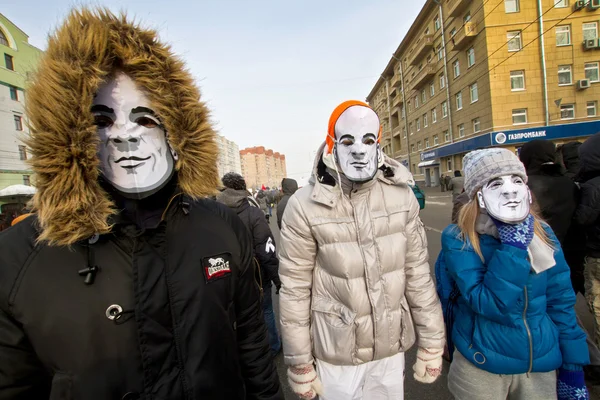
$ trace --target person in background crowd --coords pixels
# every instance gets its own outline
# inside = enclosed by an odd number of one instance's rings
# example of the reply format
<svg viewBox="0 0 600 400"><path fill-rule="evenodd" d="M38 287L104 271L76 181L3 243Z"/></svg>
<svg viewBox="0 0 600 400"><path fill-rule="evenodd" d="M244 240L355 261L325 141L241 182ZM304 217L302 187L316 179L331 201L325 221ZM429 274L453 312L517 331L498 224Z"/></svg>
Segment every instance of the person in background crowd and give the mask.
<svg viewBox="0 0 600 400"><path fill-rule="evenodd" d="M269 335L269 340L271 351L274 356L281 350L281 343L277 329L272 300L272 284L274 284L278 293L281 286L279 275L279 260L277 260L275 242L271 230L261 211L248 200L250 196L247 190L246 183L242 176L231 171L222 177L222 182L225 187L217 197L218 201L233 209L252 234L255 258L259 263L263 293L263 312Z"/></svg>
<svg viewBox="0 0 600 400"><path fill-rule="evenodd" d="M310 183L289 199L282 223L280 250L280 275L282 282L280 298L281 322L285 361L288 366L288 379L294 392L303 398L309 399L319 395L321 400L356 399L402 399L404 391L404 353L417 341L419 347L413 376L418 382L433 383L441 374L444 343L444 328L441 307L430 273L426 234L419 216L419 206L410 186L414 184L412 176L404 166L384 155L380 148L381 128L378 116L367 104L357 101L347 101L338 106L331 115L326 141L318 151Z"/></svg>
<svg viewBox="0 0 600 400"><path fill-rule="evenodd" d="M264 190L259 190L256 196L256 200L261 210L265 216L267 220L268 222L270 218L270 216L268 212L267 202L267 198L266 194Z"/></svg>
<svg viewBox="0 0 600 400"><path fill-rule="evenodd" d="M441 179L440 177L440 182L441 192L445 192L446 190L446 176L442 174Z"/></svg>
<svg viewBox="0 0 600 400"><path fill-rule="evenodd" d="M461 172L457 170L453 172L455 177L450 180L450 184L448 186L448 190L452 190L453 194L453 203L459 195L463 192L464 188L464 177L462 177Z"/></svg>
<svg viewBox="0 0 600 400"><path fill-rule="evenodd" d="M272 217L272 211L276 201L275 191L267 187L265 193L266 197L266 201L269 218Z"/></svg>
<svg viewBox="0 0 600 400"><path fill-rule="evenodd" d="M282 191L283 195L277 206L277 223L280 230L281 228L281 224L285 209L289 200L295 193L298 189L298 185L296 180L288 178L284 178L281 183L282 187Z"/></svg>
<svg viewBox="0 0 600 400"><path fill-rule="evenodd" d="M570 142L565 144L560 147L559 151L563 164L566 169L566 176L574 180L578 173L580 168L579 159L579 148L582 144L579 142Z"/></svg>
<svg viewBox="0 0 600 400"><path fill-rule="evenodd" d="M446 175L444 179L444 183L446 188L446 191L450 190L449 187L451 181L451 177L448 175Z"/></svg>
<svg viewBox="0 0 600 400"><path fill-rule="evenodd" d="M502 399L532 400L589 398L582 369L589 361L585 335L577 324L574 309L575 297L570 284L569 271L556 236L530 210L530 195L526 185L527 179L524 166L513 153L505 149L492 148L469 153L464 157L465 189L470 201L460 209L458 225L450 225L442 234L441 268L447 270L460 293L455 303L452 338L456 347L448 378L448 388L457 400Z"/></svg>
<svg viewBox="0 0 600 400"><path fill-rule="evenodd" d="M600 347L600 132L585 141L579 148L580 169L577 178L580 183L581 191L581 199L574 218L576 222L585 228L587 233L587 249L584 274L585 278L585 294L589 307L595 318L595 342Z"/></svg>
<svg viewBox="0 0 600 400"><path fill-rule="evenodd" d="M528 179L527 184L533 195L533 199L538 206L543 220L549 224L562 246L569 230L577 204L578 196L578 189L574 182L566 176L562 165L556 162L556 149L554 143L548 140L538 139L526 143L522 146L519 157L525 167Z"/></svg>
<svg viewBox="0 0 600 400"><path fill-rule="evenodd" d="M75 9L51 37L27 92L30 134L27 140L29 158L35 177L37 191L33 198L33 215L0 234L0 399L75 399L96 400L135 399L284 399L270 353L266 326L261 314L260 294L254 279L252 238L242 222L229 208L205 198L216 192L218 150L208 110L182 61L159 39L155 31L140 27L123 15L115 15L106 9L91 10Z"/></svg>

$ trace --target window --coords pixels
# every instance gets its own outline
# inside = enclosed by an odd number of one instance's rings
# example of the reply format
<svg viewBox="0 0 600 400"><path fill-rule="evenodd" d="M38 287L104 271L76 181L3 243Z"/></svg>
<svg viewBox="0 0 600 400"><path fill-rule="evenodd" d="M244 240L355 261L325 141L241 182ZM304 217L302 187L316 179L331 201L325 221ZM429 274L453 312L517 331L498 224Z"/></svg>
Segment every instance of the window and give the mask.
<svg viewBox="0 0 600 400"><path fill-rule="evenodd" d="M435 93L435 86L434 82L431 82L430 85L430 96L431 98L434 97Z"/></svg>
<svg viewBox="0 0 600 400"><path fill-rule="evenodd" d="M5 61L5 65L7 69L15 71L14 70L13 57L7 54L4 55Z"/></svg>
<svg viewBox="0 0 600 400"><path fill-rule="evenodd" d="M571 85L572 83L572 76L571 65L563 65L558 67L559 86L567 85Z"/></svg>
<svg viewBox="0 0 600 400"><path fill-rule="evenodd" d="M413 144L411 144L411 153L414 153L415 151L415 145ZM413 170L414 168L414 163L413 165Z"/></svg>
<svg viewBox="0 0 600 400"><path fill-rule="evenodd" d="M600 82L599 69L599 64L598 62L594 62L592 63L585 63L585 78L590 80L590 82Z"/></svg>
<svg viewBox="0 0 600 400"><path fill-rule="evenodd" d="M556 45L559 46L566 46L571 44L570 25L565 25L563 26L557 26L555 31L556 33Z"/></svg>
<svg viewBox="0 0 600 400"><path fill-rule="evenodd" d="M439 80L440 88L441 89L445 88L446 83L445 82L445 78L444 74L442 74L439 76Z"/></svg>
<svg viewBox="0 0 600 400"><path fill-rule="evenodd" d="M446 143L450 141L449 131L447 130L446 130L442 133L444 133L444 139Z"/></svg>
<svg viewBox="0 0 600 400"><path fill-rule="evenodd" d="M431 111L432 119L432 123L436 123L437 121L437 111L438 110L434 109Z"/></svg>
<svg viewBox="0 0 600 400"><path fill-rule="evenodd" d="M518 70L516 71L511 71L510 74L511 90L514 91L520 91L525 90L525 71L523 70Z"/></svg>
<svg viewBox="0 0 600 400"><path fill-rule="evenodd" d="M443 118L446 118L448 115L448 110L447 103L445 100L442 104L442 114Z"/></svg>
<svg viewBox="0 0 600 400"><path fill-rule="evenodd" d="M420 131L421 127L421 124L420 119L417 119L416 122L416 126L417 132Z"/></svg>
<svg viewBox="0 0 600 400"><path fill-rule="evenodd" d="M422 146L421 141L418 141L417 144L417 150L422 150Z"/></svg>
<svg viewBox="0 0 600 400"><path fill-rule="evenodd" d="M450 32L450 36L453 37L454 37L456 33L456 29L454 26Z"/></svg>
<svg viewBox="0 0 600 400"><path fill-rule="evenodd" d="M583 36L584 40L597 39L598 37L598 29L597 22L594 22L590 23L583 23Z"/></svg>
<svg viewBox="0 0 600 400"><path fill-rule="evenodd" d="M403 119L405 119L405 109L403 105L400 110L402 120Z"/></svg>
<svg viewBox="0 0 600 400"><path fill-rule="evenodd" d="M522 40L521 31L509 31L507 33L508 51L511 52L520 51L522 47Z"/></svg>
<svg viewBox="0 0 600 400"><path fill-rule="evenodd" d="M435 145L436 147L439 143L439 140L438 135L434 135L433 138L434 147Z"/></svg>
<svg viewBox="0 0 600 400"><path fill-rule="evenodd" d="M428 127L428 116L427 114L423 114L423 121L424 127Z"/></svg>
<svg viewBox="0 0 600 400"><path fill-rule="evenodd" d="M425 140L425 148L428 149L430 147L429 142L429 138L428 138L426 139Z"/></svg>
<svg viewBox="0 0 600 400"><path fill-rule="evenodd" d="M572 119L576 118L575 117L575 105L573 104L565 104L560 106L561 116L561 120Z"/></svg>
<svg viewBox="0 0 600 400"><path fill-rule="evenodd" d="M424 88L421 92L421 98L422 104L425 104L426 102L426 91Z"/></svg>
<svg viewBox="0 0 600 400"><path fill-rule="evenodd" d="M23 183L24 185L28 186L32 185L30 183L30 176L28 175L23 175Z"/></svg>
<svg viewBox="0 0 600 400"><path fill-rule="evenodd" d="M460 124L459 126L458 124L459 138L463 138L465 135L465 133L464 124Z"/></svg>
<svg viewBox="0 0 600 400"><path fill-rule="evenodd" d="M23 129L22 121L22 117L17 115L14 115L15 129L18 131L22 131Z"/></svg>
<svg viewBox="0 0 600 400"><path fill-rule="evenodd" d="M512 115L513 125L522 124L526 124L527 122L527 109L514 109L516 110L512 110Z"/></svg>
<svg viewBox="0 0 600 400"><path fill-rule="evenodd" d="M434 20L434 25L435 31L438 31L441 27L440 19L439 16L436 16Z"/></svg>
<svg viewBox="0 0 600 400"><path fill-rule="evenodd" d="M588 101L587 104L587 115L588 117L592 117L596 116L597 112L597 101Z"/></svg>
<svg viewBox="0 0 600 400"><path fill-rule="evenodd" d="M430 29L428 26L425 31L425 35L429 35L430 33Z"/></svg>
<svg viewBox="0 0 600 400"><path fill-rule="evenodd" d="M514 13L519 12L519 0L506 0L504 1L505 5L505 12L508 13Z"/></svg>
<svg viewBox="0 0 600 400"><path fill-rule="evenodd" d="M467 56L468 66L469 68L475 64L475 53L474 48L472 48L467 51Z"/></svg>
<svg viewBox="0 0 600 400"><path fill-rule="evenodd" d="M569 7L569 0L557 0L559 1L555 2L555 8L564 8Z"/></svg>
<svg viewBox="0 0 600 400"><path fill-rule="evenodd" d="M465 24L471 20L471 16L470 12L466 12L468 13L464 16L463 21Z"/></svg>
<svg viewBox="0 0 600 400"><path fill-rule="evenodd" d="M452 160L453 159L449 158L447 160L447 171L452 171Z"/></svg>
<svg viewBox="0 0 600 400"><path fill-rule="evenodd" d="M470 89L471 103L474 103L478 101L478 85L479 84L475 83L470 86Z"/></svg>
<svg viewBox="0 0 600 400"><path fill-rule="evenodd" d="M455 95L456 99L456 108L457 110L461 110L463 108L462 97L462 92L460 92Z"/></svg>
<svg viewBox="0 0 600 400"><path fill-rule="evenodd" d="M0 30L0 45L3 45L9 47L9 44L6 36L2 30Z"/></svg>
<svg viewBox="0 0 600 400"><path fill-rule="evenodd" d="M403 128L403 138L405 138L406 140L407 136L407 130L405 125Z"/></svg>
<svg viewBox="0 0 600 400"><path fill-rule="evenodd" d="M19 159L22 160L27 160L27 157L26 146L22 145L19 145L18 147L19 155Z"/></svg>
<svg viewBox="0 0 600 400"><path fill-rule="evenodd" d="M473 128L473 132L476 133L480 132L480 119L478 118L476 118L472 120Z"/></svg>
<svg viewBox="0 0 600 400"><path fill-rule="evenodd" d="M437 53L438 61L441 61L443 58L443 49L441 44L437 46Z"/></svg>
<svg viewBox="0 0 600 400"><path fill-rule="evenodd" d="M460 65L458 60L456 60L453 64L454 78L456 78L460 76Z"/></svg>
<svg viewBox="0 0 600 400"><path fill-rule="evenodd" d="M413 135L413 124L411 123L409 123L409 129L410 135Z"/></svg>
<svg viewBox="0 0 600 400"><path fill-rule="evenodd" d="M416 96L414 97L415 109L419 107L419 98L420 97Z"/></svg>
<svg viewBox="0 0 600 400"><path fill-rule="evenodd" d="M18 92L17 88L13 86L9 86L10 94L11 99L15 101L18 101Z"/></svg>

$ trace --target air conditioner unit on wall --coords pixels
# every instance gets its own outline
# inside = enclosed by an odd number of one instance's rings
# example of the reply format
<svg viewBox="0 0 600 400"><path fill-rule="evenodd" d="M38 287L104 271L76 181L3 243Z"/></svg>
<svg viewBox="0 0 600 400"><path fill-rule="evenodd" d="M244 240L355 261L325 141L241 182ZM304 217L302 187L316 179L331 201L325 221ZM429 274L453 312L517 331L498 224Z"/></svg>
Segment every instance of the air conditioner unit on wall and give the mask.
<svg viewBox="0 0 600 400"><path fill-rule="evenodd" d="M597 39L586 39L583 44L584 50L590 50L598 48L599 42L599 40Z"/></svg>
<svg viewBox="0 0 600 400"><path fill-rule="evenodd" d="M590 88L590 80L588 79L582 79L584 80L579 80L577 83L577 89L579 90L583 90L589 88Z"/></svg>
<svg viewBox="0 0 600 400"><path fill-rule="evenodd" d="M586 3L586 1L584 0L579 0L574 2L573 9L575 11L580 10L585 7Z"/></svg>
<svg viewBox="0 0 600 400"><path fill-rule="evenodd" d="M600 0L589 0L589 2L587 4L587 9L591 11L600 8Z"/></svg>

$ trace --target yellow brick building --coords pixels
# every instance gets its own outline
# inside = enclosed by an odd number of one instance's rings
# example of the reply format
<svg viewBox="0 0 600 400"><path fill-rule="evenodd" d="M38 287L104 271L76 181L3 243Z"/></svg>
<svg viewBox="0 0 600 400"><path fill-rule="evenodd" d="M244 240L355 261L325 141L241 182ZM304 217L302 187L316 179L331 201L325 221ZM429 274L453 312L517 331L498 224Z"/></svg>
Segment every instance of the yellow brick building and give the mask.
<svg viewBox="0 0 600 400"><path fill-rule="evenodd" d="M600 130L598 103L600 99L600 44L598 31L600 22L600 0L575 1L571 0L428 0L397 49L367 98L382 120L384 135L382 146L385 153L407 165L417 180L437 186L440 176L462 168L462 158L469 150L493 146L504 146L518 152L523 143L536 138L547 138L559 144L575 140L581 141Z"/></svg>

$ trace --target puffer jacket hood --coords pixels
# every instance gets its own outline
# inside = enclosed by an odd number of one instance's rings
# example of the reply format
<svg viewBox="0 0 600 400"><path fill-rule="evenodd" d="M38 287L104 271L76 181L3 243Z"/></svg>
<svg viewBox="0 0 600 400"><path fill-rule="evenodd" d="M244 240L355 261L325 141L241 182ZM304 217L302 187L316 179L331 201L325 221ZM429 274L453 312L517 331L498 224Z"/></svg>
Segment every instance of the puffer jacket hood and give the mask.
<svg viewBox="0 0 600 400"><path fill-rule="evenodd" d="M288 178L284 178L282 181L282 190L284 195L293 195L298 189L298 184L296 180Z"/></svg>
<svg viewBox="0 0 600 400"><path fill-rule="evenodd" d="M243 206L249 205L249 201L248 197L251 195L247 191L243 190L236 190L229 188L227 188L221 192L217 196L217 201L224 204L229 207L236 210Z"/></svg>
<svg viewBox="0 0 600 400"><path fill-rule="evenodd" d="M579 156L579 148L582 144L579 142L570 142L563 145L560 150L563 162L566 169L568 177L573 177L577 175L579 171L580 167Z"/></svg>
<svg viewBox="0 0 600 400"><path fill-rule="evenodd" d="M533 175L546 174L553 175L560 174L562 170L562 166L556 162L556 150L555 145L551 141L540 139L536 139L525 144L521 149L519 157L526 169L527 175Z"/></svg>
<svg viewBox="0 0 600 400"><path fill-rule="evenodd" d="M116 16L106 9L80 9L71 12L66 21L49 40L47 49L39 64L37 73L28 91L27 110L30 121L31 134L27 141L31 154L30 163L35 175L37 191L33 199L34 210L38 216L41 232L38 239L53 245L71 245L96 233L105 234L111 231L110 217L117 213L113 200L101 186L97 150L99 138L91 110L93 97L101 85L117 71L125 73L145 92L162 121L168 133L169 144L179 157L175 167L180 191L194 199L214 194L219 183L216 162L218 151L208 109L200 99L200 94L191 75L167 45L160 42L155 31L143 28L128 21L124 15Z"/></svg>
<svg viewBox="0 0 600 400"><path fill-rule="evenodd" d="M587 139L579 148L580 167L579 176L584 181L600 175L600 133L596 133L596 134Z"/></svg>

